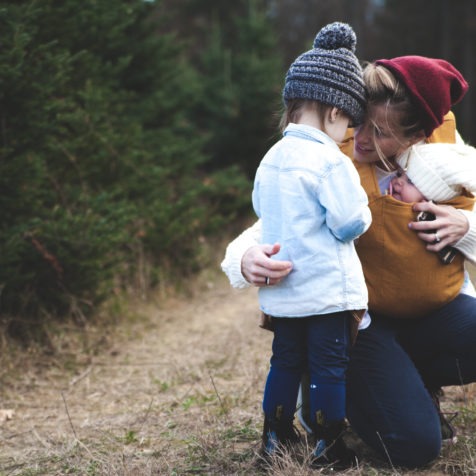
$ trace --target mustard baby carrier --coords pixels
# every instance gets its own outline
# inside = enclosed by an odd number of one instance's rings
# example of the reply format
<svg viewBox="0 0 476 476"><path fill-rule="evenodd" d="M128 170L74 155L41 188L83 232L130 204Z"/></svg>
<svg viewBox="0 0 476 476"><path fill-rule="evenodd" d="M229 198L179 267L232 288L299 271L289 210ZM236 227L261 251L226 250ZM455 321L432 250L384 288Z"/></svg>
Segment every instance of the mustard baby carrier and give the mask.
<svg viewBox="0 0 476 476"><path fill-rule="evenodd" d="M369 204L372 214L372 224L365 234L360 237L356 246L362 265L369 294L369 311L375 313L391 317L406 318L418 317L428 314L454 299L459 293L464 281L464 257L459 251L451 264L443 264L436 253L425 250L426 243L419 239L415 232L408 228L408 223L416 220L416 214L412 209L412 204L401 202L388 195L381 194L373 165L353 161L360 175L362 185L368 194ZM454 117L450 112L443 123L427 141L455 143L455 124ZM472 210L474 205L474 197L470 194L439 203L466 210ZM345 144L345 152L352 150L353 141L351 137Z"/></svg>

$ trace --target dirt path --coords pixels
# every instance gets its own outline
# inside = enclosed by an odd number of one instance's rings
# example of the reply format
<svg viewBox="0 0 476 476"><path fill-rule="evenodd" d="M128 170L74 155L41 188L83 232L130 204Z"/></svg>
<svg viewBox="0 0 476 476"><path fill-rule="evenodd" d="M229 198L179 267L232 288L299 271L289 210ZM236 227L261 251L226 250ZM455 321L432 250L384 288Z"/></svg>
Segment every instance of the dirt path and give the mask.
<svg viewBox="0 0 476 476"><path fill-rule="evenodd" d="M1 408L13 410L12 418L0 424L0 475L61 474L184 474L197 465L207 472L201 456L228 425L230 431L247 431L252 420L260 417L259 405L271 335L257 328L256 290L233 291L223 277L219 276L189 299L168 302L165 308L159 309L151 305L141 310L145 317L129 329L130 335L108 350L88 359L72 374L53 364L39 375L33 367L24 372L19 368L14 385L1 389ZM230 445L236 445L236 440L230 436ZM249 429L252 437L256 438L255 430Z"/></svg>
<svg viewBox="0 0 476 476"><path fill-rule="evenodd" d="M217 273L186 299L168 301L166 306L141 305L141 318L114 335L114 340L104 336L94 346L97 350L84 356L74 356L70 370L66 359L67 349L62 349L62 361L57 361L54 356L15 369L15 375L0 390L0 408L13 411L10 419L0 422L0 475L122 475L126 476L204 474L222 475L241 474L261 474L256 467L256 452L259 444L261 421L260 403L270 350L271 334L258 328L256 289L233 291L222 274ZM310 474L307 469L293 464L272 474ZM407 474L372 468L367 472L360 470L351 474ZM408 474L452 474L439 470L444 464L420 473L412 472Z"/></svg>

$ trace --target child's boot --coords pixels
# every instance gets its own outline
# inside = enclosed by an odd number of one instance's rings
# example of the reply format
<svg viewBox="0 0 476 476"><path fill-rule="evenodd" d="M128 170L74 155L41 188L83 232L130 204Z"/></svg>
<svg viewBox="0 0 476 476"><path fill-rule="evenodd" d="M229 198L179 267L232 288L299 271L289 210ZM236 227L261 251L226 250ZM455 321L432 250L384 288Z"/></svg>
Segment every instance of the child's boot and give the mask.
<svg viewBox="0 0 476 476"><path fill-rule="evenodd" d="M300 437L299 433L295 427L292 420L287 421L282 419L282 407L278 406L274 415L265 417L262 439L262 452L264 457L268 458L275 454L282 449L283 446L289 446L300 441Z"/></svg>
<svg viewBox="0 0 476 476"><path fill-rule="evenodd" d="M317 424L313 427L316 443L312 456L311 467L318 468L325 466L330 466L342 469L357 466L358 460L356 453L352 449L348 448L343 439L343 434L346 427L345 420L323 424Z"/></svg>

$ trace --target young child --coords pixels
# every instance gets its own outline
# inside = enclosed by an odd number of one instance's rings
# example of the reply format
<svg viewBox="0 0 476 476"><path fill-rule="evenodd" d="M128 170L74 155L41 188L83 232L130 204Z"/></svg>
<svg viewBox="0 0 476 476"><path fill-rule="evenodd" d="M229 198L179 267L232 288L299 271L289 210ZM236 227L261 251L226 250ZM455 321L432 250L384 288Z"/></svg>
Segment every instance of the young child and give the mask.
<svg viewBox="0 0 476 476"><path fill-rule="evenodd" d="M350 123L357 126L363 119L366 100L361 66L355 56L356 36L350 25L338 22L325 26L317 35L312 49L298 57L287 71L283 93L285 108L282 121L283 138L268 151L257 170L252 198L255 211L263 223L263 243L281 243L281 251L273 258L293 261L293 272L280 284L259 289L260 309L272 318L274 334L271 363L263 398L264 423L263 452L268 457L278 451L280 445L290 443L299 439L294 430L293 421L299 386L304 369L310 369L310 401L313 431L316 439L312 465L317 467L333 463L345 466L355 465L355 453L345 446L342 436L345 425L345 375L352 330L357 328L359 318L367 306L367 291L362 270L353 242L370 226L371 216L365 191L361 188L358 174L350 159L341 152L337 144L342 141Z"/></svg>

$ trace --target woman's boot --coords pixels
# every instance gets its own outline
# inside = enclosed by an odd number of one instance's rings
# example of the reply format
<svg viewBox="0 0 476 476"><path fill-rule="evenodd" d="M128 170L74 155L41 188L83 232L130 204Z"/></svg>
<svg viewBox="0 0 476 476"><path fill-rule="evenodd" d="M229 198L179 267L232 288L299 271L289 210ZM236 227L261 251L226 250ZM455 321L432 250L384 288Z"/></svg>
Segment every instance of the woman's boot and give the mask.
<svg viewBox="0 0 476 476"><path fill-rule="evenodd" d="M357 466L358 460L356 453L352 449L348 448L343 439L343 435L346 428L345 420L323 424L317 424L313 427L316 443L312 457L311 466L317 468L325 466L331 466L342 469Z"/></svg>

